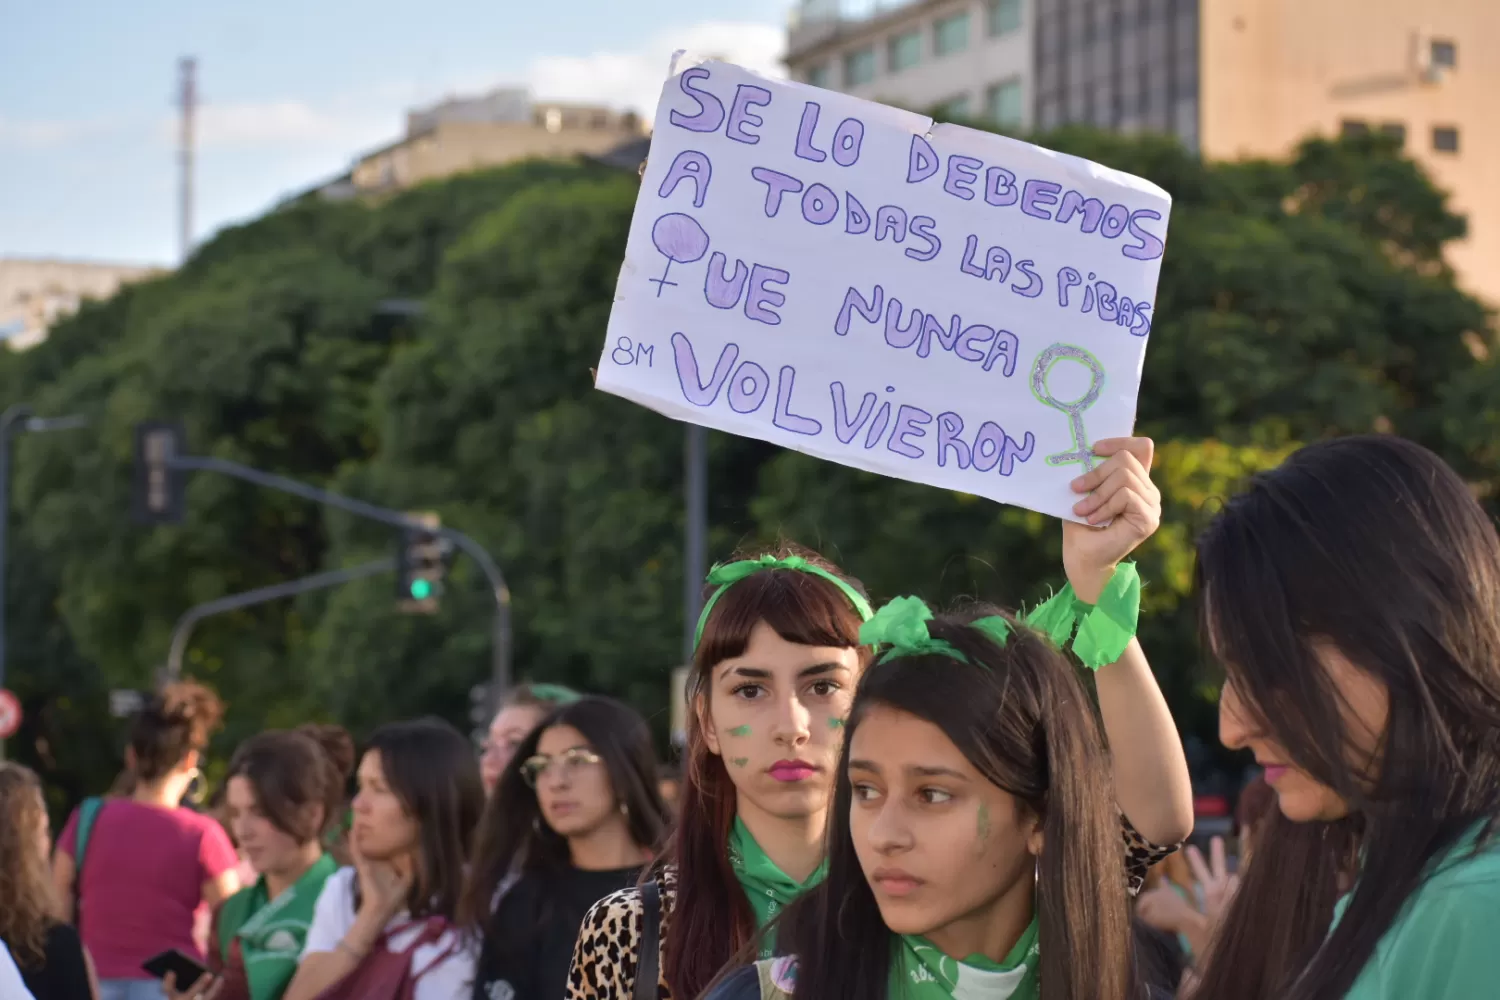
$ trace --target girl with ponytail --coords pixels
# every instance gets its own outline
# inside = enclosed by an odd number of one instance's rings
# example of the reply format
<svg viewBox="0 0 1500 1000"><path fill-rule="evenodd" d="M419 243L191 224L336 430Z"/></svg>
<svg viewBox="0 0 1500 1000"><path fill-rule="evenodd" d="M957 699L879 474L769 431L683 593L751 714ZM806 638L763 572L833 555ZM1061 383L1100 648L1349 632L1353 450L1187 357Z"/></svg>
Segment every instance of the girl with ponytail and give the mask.
<svg viewBox="0 0 1500 1000"><path fill-rule="evenodd" d="M1191 825L1190 788L1181 743L1135 637L1140 578L1120 560L1156 529L1160 497L1149 479L1151 441L1125 438L1095 445L1109 460L1074 483L1079 492L1093 491L1076 510L1103 529L1065 524L1064 555L1070 586L1023 619L986 606L936 618L916 597L891 602L862 629L860 640L875 650L845 723L846 741L829 812L827 879L789 906L774 928L777 956L728 973L706 995L712 1000L1125 1000L1146 995L1133 968L1127 896L1138 890L1147 870L1188 833ZM1059 649L1068 643L1084 666L1095 669L1102 724L1074 667Z"/></svg>

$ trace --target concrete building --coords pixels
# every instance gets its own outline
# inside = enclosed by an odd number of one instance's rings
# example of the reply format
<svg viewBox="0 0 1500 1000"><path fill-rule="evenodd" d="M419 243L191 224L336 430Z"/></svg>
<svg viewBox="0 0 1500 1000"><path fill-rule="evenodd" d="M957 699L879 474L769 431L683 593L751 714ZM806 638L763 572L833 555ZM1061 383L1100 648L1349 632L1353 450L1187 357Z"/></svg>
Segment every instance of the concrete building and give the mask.
<svg viewBox="0 0 1500 1000"><path fill-rule="evenodd" d="M76 311L84 299L108 299L124 284L162 273L158 268L49 259L0 258L0 337L14 350L26 349L43 341L52 325Z"/></svg>
<svg viewBox="0 0 1500 1000"><path fill-rule="evenodd" d="M320 188L326 197L342 197L390 192L457 173L538 157L599 156L646 134L639 115L600 107L552 102L534 102L523 89L500 89L479 97L450 99L433 106L408 112L405 137L359 157L348 174Z"/></svg>
<svg viewBox="0 0 1500 1000"><path fill-rule="evenodd" d="M939 0L803 0L790 27L786 62L794 78L876 100L953 117L984 118L1015 132L1082 121L1110 129L1166 132L1210 158L1283 157L1308 135L1379 129L1398 137L1469 220L1469 237L1451 248L1450 259L1466 287L1500 304L1500 174L1495 166L1500 121L1492 107L1500 88L1500 60L1488 59L1491 46L1500 46L1500 0Z"/></svg>

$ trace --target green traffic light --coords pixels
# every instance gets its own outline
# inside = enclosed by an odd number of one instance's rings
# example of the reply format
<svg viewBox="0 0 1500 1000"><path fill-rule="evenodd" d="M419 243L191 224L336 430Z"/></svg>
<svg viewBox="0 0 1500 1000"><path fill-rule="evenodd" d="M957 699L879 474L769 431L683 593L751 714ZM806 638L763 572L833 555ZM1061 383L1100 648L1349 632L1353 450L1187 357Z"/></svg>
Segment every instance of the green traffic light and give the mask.
<svg viewBox="0 0 1500 1000"><path fill-rule="evenodd" d="M419 601L428 599L432 594L433 589L431 582L423 579L412 580L410 587L410 593L412 598Z"/></svg>

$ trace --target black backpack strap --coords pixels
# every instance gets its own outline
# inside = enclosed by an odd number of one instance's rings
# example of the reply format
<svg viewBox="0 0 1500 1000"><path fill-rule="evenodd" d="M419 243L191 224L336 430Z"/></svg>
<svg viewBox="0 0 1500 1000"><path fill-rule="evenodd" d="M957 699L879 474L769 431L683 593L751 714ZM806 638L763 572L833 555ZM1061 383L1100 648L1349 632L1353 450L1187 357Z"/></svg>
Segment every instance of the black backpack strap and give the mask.
<svg viewBox="0 0 1500 1000"><path fill-rule="evenodd" d="M657 1000L660 971L660 932L661 904L659 882L652 878L641 885L640 892L643 910L643 922L637 969L632 1000Z"/></svg>

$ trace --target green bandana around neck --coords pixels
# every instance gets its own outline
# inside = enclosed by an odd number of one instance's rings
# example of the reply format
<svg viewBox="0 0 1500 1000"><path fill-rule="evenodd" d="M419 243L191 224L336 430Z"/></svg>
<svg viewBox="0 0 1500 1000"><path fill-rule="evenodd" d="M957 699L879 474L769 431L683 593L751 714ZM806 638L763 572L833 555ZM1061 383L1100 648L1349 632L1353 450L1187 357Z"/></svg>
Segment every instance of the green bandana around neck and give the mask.
<svg viewBox="0 0 1500 1000"><path fill-rule="evenodd" d="M826 858L804 882L799 882L784 873L763 851L741 819L737 815L729 838L728 851L731 865L752 907L758 928L764 929L786 905L822 881L827 871ZM761 945L760 958L770 958L774 948L774 941L771 935L764 935Z"/></svg>
<svg viewBox="0 0 1500 1000"><path fill-rule="evenodd" d="M892 970L888 993L891 1000L1036 1000L1040 997L1039 980L1039 929L1035 917L1004 959L998 964L976 955L960 961L950 957L921 936L901 935Z"/></svg>
<svg viewBox="0 0 1500 1000"><path fill-rule="evenodd" d="M318 898L326 880L339 867L331 855L325 854L295 882L268 902L265 876L225 902L218 922L221 953L227 962L233 940L238 939L252 1000L277 1000L285 990L297 968Z"/></svg>

